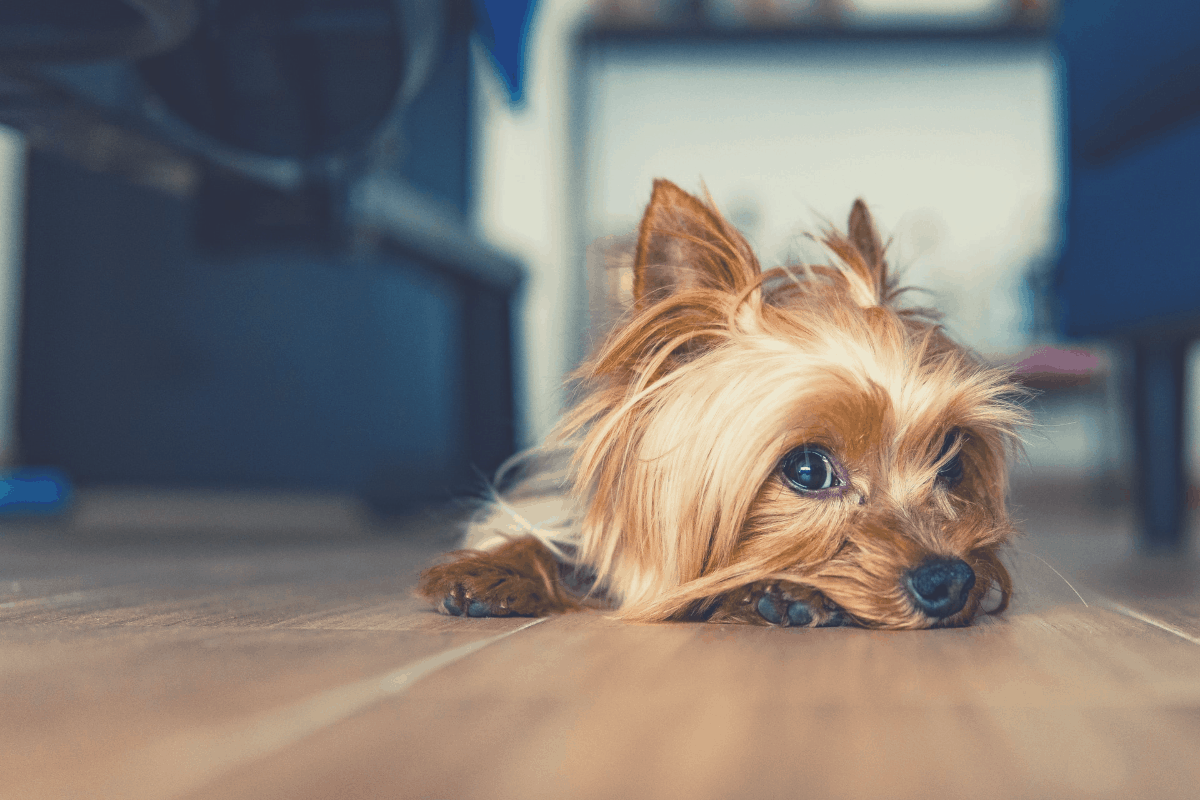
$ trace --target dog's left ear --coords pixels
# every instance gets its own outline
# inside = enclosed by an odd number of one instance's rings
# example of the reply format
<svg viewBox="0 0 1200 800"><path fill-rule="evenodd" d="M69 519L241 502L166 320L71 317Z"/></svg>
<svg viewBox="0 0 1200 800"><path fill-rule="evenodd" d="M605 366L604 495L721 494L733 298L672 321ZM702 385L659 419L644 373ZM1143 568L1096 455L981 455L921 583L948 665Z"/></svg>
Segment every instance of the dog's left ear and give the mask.
<svg viewBox="0 0 1200 800"><path fill-rule="evenodd" d="M848 227L849 238L851 242L858 251L868 268L875 273L881 273L884 269L884 249L881 238L876 228L872 217L864 201L860 198L855 201L850 213Z"/></svg>
<svg viewBox="0 0 1200 800"><path fill-rule="evenodd" d="M848 240L858 257L851 266L854 272L867 282L865 288L870 298L863 298L867 304L887 304L892 296L892 288L889 284L888 270L885 257L885 247L866 204L861 199L857 199L851 209L848 226Z"/></svg>

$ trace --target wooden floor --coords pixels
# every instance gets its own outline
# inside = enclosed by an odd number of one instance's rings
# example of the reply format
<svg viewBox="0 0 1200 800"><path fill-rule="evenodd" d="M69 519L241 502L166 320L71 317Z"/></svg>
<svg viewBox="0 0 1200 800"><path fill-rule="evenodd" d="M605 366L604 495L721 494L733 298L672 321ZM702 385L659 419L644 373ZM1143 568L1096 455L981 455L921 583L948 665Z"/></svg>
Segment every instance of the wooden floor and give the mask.
<svg viewBox="0 0 1200 800"><path fill-rule="evenodd" d="M888 633L849 629L793 630L692 624L629 625L588 613L542 621L450 618L436 615L408 596L417 569L447 542L444 518L417 518L387 531L374 530L348 505L318 501L92 496L68 524L0 528L0 796L7 798L289 798L921 798L1200 798L1200 571L1195 561L1147 562L1130 557L1125 514L1052 505L1028 515L1029 536L1012 557L1020 594L1010 614L965 630Z"/></svg>

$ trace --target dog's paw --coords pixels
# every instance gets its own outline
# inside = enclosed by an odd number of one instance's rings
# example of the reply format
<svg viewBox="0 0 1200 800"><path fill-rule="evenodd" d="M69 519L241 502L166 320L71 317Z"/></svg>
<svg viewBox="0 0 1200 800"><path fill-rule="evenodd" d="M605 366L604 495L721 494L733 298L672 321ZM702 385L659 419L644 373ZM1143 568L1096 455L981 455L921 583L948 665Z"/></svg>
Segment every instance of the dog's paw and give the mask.
<svg viewBox="0 0 1200 800"><path fill-rule="evenodd" d="M439 612L455 616L482 617L537 616L559 613L577 608L578 604L569 594L559 578L558 566L547 553L540 552L538 545L520 540L493 552L465 552L456 560L429 568L422 574L416 592L433 603Z"/></svg>
<svg viewBox="0 0 1200 800"><path fill-rule="evenodd" d="M501 568L476 563L467 565L452 564L430 570L424 577L420 590L423 595L434 601L439 612L455 616L484 617L519 616L538 616L552 612L552 603L547 602L543 588L539 582Z"/></svg>
<svg viewBox="0 0 1200 800"><path fill-rule="evenodd" d="M849 621L843 611L817 591L799 584L776 581L765 581L751 584L725 598L711 617L712 621L727 622L738 622L785 627L834 627L846 625Z"/></svg>
<svg viewBox="0 0 1200 800"><path fill-rule="evenodd" d="M484 617L492 617L521 615L510 602L510 597L483 599L475 596L471 588L466 585L459 583L448 587L441 602L437 607L438 612L455 616Z"/></svg>

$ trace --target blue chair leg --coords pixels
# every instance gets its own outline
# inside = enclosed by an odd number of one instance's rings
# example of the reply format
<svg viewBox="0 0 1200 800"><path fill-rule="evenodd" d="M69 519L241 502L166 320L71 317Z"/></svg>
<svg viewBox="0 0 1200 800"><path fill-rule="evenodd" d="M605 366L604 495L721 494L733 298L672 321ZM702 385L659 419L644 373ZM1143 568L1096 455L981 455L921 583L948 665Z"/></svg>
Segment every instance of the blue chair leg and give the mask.
<svg viewBox="0 0 1200 800"><path fill-rule="evenodd" d="M1147 554L1177 554L1184 549L1186 483L1184 467L1184 415L1187 342L1182 340L1143 340L1135 343L1133 350L1133 405L1134 409L1137 500L1141 526L1140 549Z"/></svg>

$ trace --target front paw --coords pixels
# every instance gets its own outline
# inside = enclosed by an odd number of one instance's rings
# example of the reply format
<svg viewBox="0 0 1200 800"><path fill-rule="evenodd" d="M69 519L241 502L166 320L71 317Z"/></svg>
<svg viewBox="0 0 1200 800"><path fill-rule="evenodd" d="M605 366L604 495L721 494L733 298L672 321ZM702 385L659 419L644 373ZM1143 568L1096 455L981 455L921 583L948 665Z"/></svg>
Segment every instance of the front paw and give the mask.
<svg viewBox="0 0 1200 800"><path fill-rule="evenodd" d="M454 555L454 560L428 568L420 577L416 593L432 602L440 613L457 616L478 617L541 616L578 609L579 603L569 593L560 578L560 569L552 554L536 540L530 538L515 540L493 551L463 551Z"/></svg>
<svg viewBox="0 0 1200 800"><path fill-rule="evenodd" d="M817 591L799 584L775 581L763 581L749 585L725 598L710 619L719 622L737 622L784 627L835 627L848 624L848 620L843 611Z"/></svg>
<svg viewBox="0 0 1200 800"><path fill-rule="evenodd" d="M437 608L439 612L455 616L486 617L507 616L520 613L508 605L514 599L510 597L500 598L477 598L468 584L460 583L451 583L442 588L444 596Z"/></svg>
<svg viewBox="0 0 1200 800"><path fill-rule="evenodd" d="M539 616L548 610L541 589L537 582L487 565L474 564L468 565L450 564L428 570L423 577L419 589L420 593L434 602L437 610L444 614L473 617L525 616Z"/></svg>

